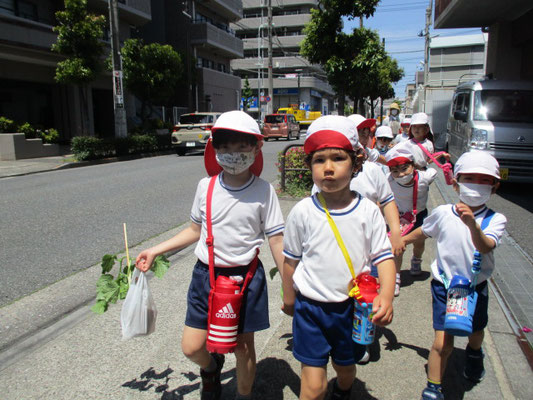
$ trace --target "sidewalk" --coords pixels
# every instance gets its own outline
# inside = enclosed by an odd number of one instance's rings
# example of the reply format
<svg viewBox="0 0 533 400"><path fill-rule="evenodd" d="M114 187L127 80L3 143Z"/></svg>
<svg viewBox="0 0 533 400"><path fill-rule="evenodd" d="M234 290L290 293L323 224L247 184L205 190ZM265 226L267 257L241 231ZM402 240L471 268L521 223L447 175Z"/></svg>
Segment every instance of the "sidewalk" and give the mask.
<svg viewBox="0 0 533 400"><path fill-rule="evenodd" d="M199 381L198 368L181 354L180 344L189 279L195 259L192 246L170 257L172 266L163 279L153 278L150 283L158 309L157 329L151 336L122 341L120 330L120 304L112 305L107 313L100 316L92 314L85 305L46 328L18 341L0 354L0 391L2 399L199 399ZM395 301L395 318L391 325L378 331L377 340L371 348L371 363L359 367L352 394L353 399L418 399L425 384L425 367L433 336L431 325L431 304L429 263L434 258L434 242L428 239L423 266L424 274L414 281L405 270L402 274L401 295ZM461 375L466 339L458 338L443 382L447 399L533 399L533 373L516 340L516 336L491 288L490 315L485 344L487 374L483 382L475 386L468 384ZM291 317L280 314L281 299L279 293L280 279L278 274L269 284L271 328L256 335L256 346L258 365L254 393L254 399L294 399L298 397L300 367L292 355ZM20 329L26 319L34 318L35 304L42 306L41 314L53 313L53 304L75 296L85 287L94 287L101 266L97 265L0 309L0 321L4 328ZM232 399L236 389L234 356L229 355L223 370L223 399ZM185 225L150 240L130 251L132 258L142 249L176 234ZM430 194L429 209L444 202L439 186L433 184ZM274 266L268 246L264 245L260 253L267 272ZM280 202L286 216L296 201L282 198ZM406 266L411 254L410 247L404 258ZM333 370L328 368L328 379L334 378Z"/></svg>

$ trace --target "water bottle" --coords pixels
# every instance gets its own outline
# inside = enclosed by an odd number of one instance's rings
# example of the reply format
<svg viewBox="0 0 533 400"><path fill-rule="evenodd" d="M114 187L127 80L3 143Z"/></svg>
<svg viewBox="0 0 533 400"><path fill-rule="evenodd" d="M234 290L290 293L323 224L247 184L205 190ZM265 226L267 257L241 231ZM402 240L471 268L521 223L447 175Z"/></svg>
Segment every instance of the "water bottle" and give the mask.
<svg viewBox="0 0 533 400"><path fill-rule="evenodd" d="M356 280L360 295L359 299L355 298L354 317L352 334L352 338L357 344L368 345L373 343L375 335L375 326L371 321L373 316L372 309L373 300L377 295L379 286L376 280L377 279L366 273L358 276Z"/></svg>
<svg viewBox="0 0 533 400"><path fill-rule="evenodd" d="M236 277L230 277L219 275L215 282L215 288L210 291L209 298L208 323L208 329L206 347L209 352L224 354L229 352L233 352L237 344L237 340L240 311L242 300L241 285L244 279L240 276Z"/></svg>
<svg viewBox="0 0 533 400"><path fill-rule="evenodd" d="M453 277L450 283L447 294L445 322L444 323L444 330L448 333L455 336L468 336L472 333L473 327L472 323L477 300L477 292L471 288L471 283L469 279L458 275Z"/></svg>

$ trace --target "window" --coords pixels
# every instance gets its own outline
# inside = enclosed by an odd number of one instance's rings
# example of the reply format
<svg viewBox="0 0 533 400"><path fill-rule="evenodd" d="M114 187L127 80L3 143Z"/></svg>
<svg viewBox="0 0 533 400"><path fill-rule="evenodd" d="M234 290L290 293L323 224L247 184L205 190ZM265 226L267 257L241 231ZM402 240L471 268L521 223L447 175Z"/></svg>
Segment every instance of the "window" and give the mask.
<svg viewBox="0 0 533 400"><path fill-rule="evenodd" d="M180 116L179 121L180 124L194 124L209 123L213 123L215 118L211 115L194 114L190 114L188 115L184 115Z"/></svg>
<svg viewBox="0 0 533 400"><path fill-rule="evenodd" d="M533 123L533 91L529 90L481 90L475 92L474 101L474 120L480 120L496 122L512 122Z"/></svg>
<svg viewBox="0 0 533 400"><path fill-rule="evenodd" d="M11 15L15 15L15 0L0 0L0 13L8 14Z"/></svg>

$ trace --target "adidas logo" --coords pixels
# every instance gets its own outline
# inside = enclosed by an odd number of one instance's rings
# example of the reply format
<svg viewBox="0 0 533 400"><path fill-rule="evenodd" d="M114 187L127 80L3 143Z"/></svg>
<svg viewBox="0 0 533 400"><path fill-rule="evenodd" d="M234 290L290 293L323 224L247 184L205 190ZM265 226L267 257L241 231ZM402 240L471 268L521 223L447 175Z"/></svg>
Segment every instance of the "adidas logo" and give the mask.
<svg viewBox="0 0 533 400"><path fill-rule="evenodd" d="M232 307L231 303L228 302L227 304L216 313L216 317L219 318L224 318L233 319L237 317L235 312Z"/></svg>

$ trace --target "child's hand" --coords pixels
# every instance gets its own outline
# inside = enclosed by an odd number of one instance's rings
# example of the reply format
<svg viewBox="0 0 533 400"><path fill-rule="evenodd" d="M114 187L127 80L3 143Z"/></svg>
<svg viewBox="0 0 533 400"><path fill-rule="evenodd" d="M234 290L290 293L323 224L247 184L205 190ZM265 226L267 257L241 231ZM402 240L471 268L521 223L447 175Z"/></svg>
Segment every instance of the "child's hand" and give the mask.
<svg viewBox="0 0 533 400"><path fill-rule="evenodd" d="M152 249L148 249L144 250L137 256L136 261L136 268L143 272L147 272L151 267L154 260L156 256L151 250Z"/></svg>
<svg viewBox="0 0 533 400"><path fill-rule="evenodd" d="M285 314L290 316L294 316L294 304L288 304L284 303L281 308L281 309Z"/></svg>
<svg viewBox="0 0 533 400"><path fill-rule="evenodd" d="M372 318L372 322L377 325L381 326L385 326L391 323L393 318L393 312L392 299L390 299L385 296L378 294L374 299L373 303L372 312L374 313L374 317Z"/></svg>
<svg viewBox="0 0 533 400"><path fill-rule="evenodd" d="M457 212L462 222L470 228L475 228L476 226L475 217L473 212L469 206L463 203L457 203L455 206Z"/></svg>
<svg viewBox="0 0 533 400"><path fill-rule="evenodd" d="M398 232L392 232L391 231L390 240L392 247L392 251L394 256L400 256L405 251L406 245L400 233Z"/></svg>

